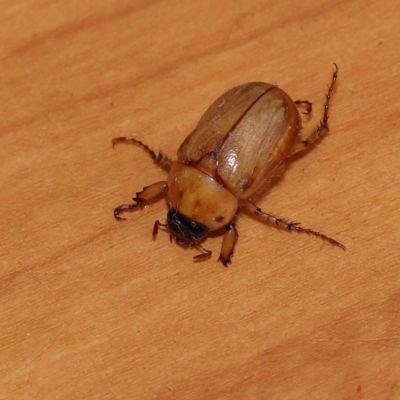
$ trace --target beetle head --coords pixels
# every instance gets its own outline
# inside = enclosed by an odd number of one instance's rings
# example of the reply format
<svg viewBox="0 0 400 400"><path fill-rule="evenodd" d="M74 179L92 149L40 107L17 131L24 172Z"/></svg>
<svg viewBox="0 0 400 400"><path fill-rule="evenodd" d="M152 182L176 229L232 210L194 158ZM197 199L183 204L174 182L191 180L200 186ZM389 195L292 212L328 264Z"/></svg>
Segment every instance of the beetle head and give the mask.
<svg viewBox="0 0 400 400"><path fill-rule="evenodd" d="M171 208L168 212L167 217L167 224L170 232L178 243L184 246L188 246L192 244L197 242L208 235L209 230L206 226L196 222L178 212L177 210Z"/></svg>

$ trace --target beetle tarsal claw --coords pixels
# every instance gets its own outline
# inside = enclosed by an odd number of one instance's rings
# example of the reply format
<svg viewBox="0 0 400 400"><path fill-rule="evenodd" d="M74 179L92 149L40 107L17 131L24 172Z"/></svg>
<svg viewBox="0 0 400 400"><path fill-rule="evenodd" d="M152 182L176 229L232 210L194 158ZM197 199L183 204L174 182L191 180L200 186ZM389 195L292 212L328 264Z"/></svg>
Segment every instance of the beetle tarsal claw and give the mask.
<svg viewBox="0 0 400 400"><path fill-rule="evenodd" d="M134 203L130 204L124 204L114 209L114 217L119 221L123 221L127 219L122 217L121 218L120 214L122 211L127 210L132 210L138 206L138 204Z"/></svg>
<svg viewBox="0 0 400 400"><path fill-rule="evenodd" d="M230 256L228 259L224 259L221 254L218 259L218 261L221 261L223 265L227 268L229 266L227 265L232 263Z"/></svg>

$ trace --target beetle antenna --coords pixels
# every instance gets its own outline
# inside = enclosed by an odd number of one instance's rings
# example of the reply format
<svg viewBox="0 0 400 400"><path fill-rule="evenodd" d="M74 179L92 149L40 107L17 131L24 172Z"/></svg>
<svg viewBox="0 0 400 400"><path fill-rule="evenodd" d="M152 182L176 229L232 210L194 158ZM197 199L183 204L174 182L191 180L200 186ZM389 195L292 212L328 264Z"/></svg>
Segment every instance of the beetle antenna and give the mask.
<svg viewBox="0 0 400 400"><path fill-rule="evenodd" d="M158 163L162 167L168 172L169 171L172 164L172 160L167 156L162 153L161 151L157 153L155 152L148 146L142 142L136 139L128 137L117 137L119 138L115 138L111 141L114 149L116 143L121 142L127 142L135 144L141 147L150 154L154 162Z"/></svg>

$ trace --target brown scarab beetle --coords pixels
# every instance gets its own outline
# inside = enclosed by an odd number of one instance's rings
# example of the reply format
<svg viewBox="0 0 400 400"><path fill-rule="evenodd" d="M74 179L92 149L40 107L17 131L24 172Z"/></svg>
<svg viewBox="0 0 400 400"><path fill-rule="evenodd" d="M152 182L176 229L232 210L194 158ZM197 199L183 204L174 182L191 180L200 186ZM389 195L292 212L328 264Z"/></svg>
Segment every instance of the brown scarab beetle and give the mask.
<svg viewBox="0 0 400 400"><path fill-rule="evenodd" d="M156 236L159 226L167 228L171 237L184 247L197 247L204 252L194 257L195 261L210 256L212 252L202 247L201 243L210 232L221 230L225 231L219 260L226 266L230 263L234 248L239 237L233 221L239 209L243 209L260 217L271 224L290 231L303 232L317 236L345 250L341 243L319 232L302 227L299 223L264 212L251 202L251 197L260 189L265 187L271 179L282 174L286 162L290 157L306 148L320 138L328 133L328 112L331 95L338 76L338 67L334 63L335 67L331 83L328 90L323 116L319 124L309 135L304 137L300 134L302 125L297 106L306 105L307 111L303 114L309 114L312 110L312 103L300 100L293 102L285 92L273 84L258 82L246 83L230 90L217 99L205 113L192 133L184 140L177 153L177 161L173 161L162 153L157 154L142 142L133 138L121 137L113 139L113 145L118 142L129 142L139 145L149 152L155 162L160 163L169 173L167 181L158 182L144 188L142 192L138 192L133 204L124 204L114 210L114 217L121 221L120 212L124 210L133 210L166 193L169 208L166 225L156 220L152 236Z"/></svg>

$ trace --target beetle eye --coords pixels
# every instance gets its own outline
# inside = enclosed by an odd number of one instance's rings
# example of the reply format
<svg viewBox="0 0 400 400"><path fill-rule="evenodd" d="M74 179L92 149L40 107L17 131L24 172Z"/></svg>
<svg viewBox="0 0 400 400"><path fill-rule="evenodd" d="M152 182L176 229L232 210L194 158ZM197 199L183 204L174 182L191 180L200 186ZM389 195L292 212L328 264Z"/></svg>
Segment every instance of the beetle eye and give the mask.
<svg viewBox="0 0 400 400"><path fill-rule="evenodd" d="M168 226L171 232L177 240L179 242L187 245L192 242L199 240L203 238L208 234L209 230L206 226L190 219L176 211L175 209L170 209L167 215Z"/></svg>

